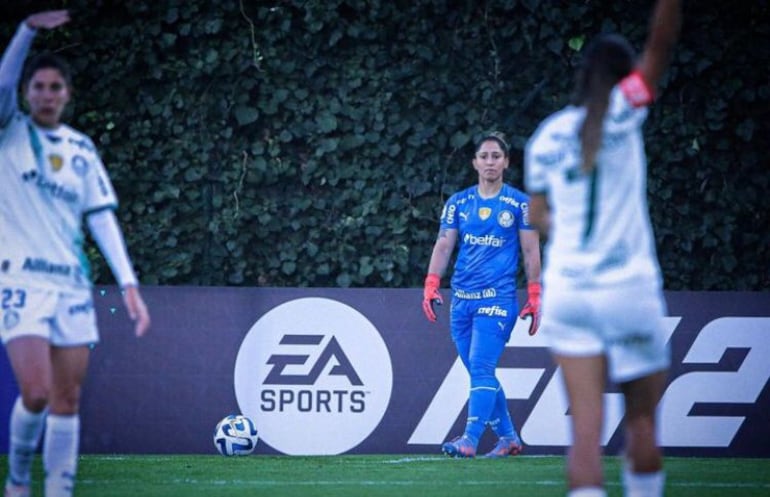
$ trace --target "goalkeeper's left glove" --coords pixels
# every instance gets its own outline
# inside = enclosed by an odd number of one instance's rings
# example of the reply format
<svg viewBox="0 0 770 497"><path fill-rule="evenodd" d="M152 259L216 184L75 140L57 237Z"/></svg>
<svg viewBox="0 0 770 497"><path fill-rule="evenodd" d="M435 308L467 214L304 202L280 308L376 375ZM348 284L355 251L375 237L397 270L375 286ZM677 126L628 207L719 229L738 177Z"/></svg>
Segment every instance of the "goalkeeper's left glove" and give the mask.
<svg viewBox="0 0 770 497"><path fill-rule="evenodd" d="M525 305L519 314L520 318L525 319L529 316L531 319L528 332L530 336L535 335L538 330L540 322L541 294L541 284L538 282L530 282L527 287L528 293L528 299Z"/></svg>

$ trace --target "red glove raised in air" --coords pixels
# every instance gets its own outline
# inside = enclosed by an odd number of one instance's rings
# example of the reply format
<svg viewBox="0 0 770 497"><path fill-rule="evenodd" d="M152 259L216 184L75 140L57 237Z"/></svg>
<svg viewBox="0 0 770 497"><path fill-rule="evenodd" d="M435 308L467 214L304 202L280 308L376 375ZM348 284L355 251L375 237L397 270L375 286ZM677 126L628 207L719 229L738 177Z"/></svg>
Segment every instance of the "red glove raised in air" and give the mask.
<svg viewBox="0 0 770 497"><path fill-rule="evenodd" d="M541 294L541 284L538 282L532 282L527 285L528 295L528 299L525 305L522 309L519 315L520 318L525 319L529 316L531 319L529 329L528 331L530 336L535 335L538 330L540 322Z"/></svg>
<svg viewBox="0 0 770 497"><path fill-rule="evenodd" d="M438 319L433 308L434 304L441 305L443 304L443 300L439 291L440 283L440 275L433 273L431 273L426 276L424 284L424 296L422 304L423 310L426 317L429 321L434 322Z"/></svg>

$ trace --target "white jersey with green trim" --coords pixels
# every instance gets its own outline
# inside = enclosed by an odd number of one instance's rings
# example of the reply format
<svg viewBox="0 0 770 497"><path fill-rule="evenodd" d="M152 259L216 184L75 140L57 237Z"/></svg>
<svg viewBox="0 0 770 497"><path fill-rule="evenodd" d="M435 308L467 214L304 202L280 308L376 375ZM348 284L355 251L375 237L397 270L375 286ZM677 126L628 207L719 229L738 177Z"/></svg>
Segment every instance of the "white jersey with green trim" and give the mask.
<svg viewBox="0 0 770 497"><path fill-rule="evenodd" d="M614 283L640 277L661 278L648 211L646 184L647 164L641 127L647 115L646 102L635 101L621 83L612 90L608 110L603 123L603 138L593 173L585 174L581 171L580 142L578 132L585 115L584 107L569 106L545 119L528 142L525 151L525 182L529 194L545 194L551 211L551 228L546 248L543 280L546 285L583 285Z"/></svg>
<svg viewBox="0 0 770 497"><path fill-rule="evenodd" d="M0 131L0 282L6 284L14 282L58 289L85 289L91 287L88 262L83 249L84 238L82 224L84 214L98 210L117 207L117 199L112 185L92 141L85 135L62 123L55 129L44 129L33 124L29 116L17 111Z"/></svg>

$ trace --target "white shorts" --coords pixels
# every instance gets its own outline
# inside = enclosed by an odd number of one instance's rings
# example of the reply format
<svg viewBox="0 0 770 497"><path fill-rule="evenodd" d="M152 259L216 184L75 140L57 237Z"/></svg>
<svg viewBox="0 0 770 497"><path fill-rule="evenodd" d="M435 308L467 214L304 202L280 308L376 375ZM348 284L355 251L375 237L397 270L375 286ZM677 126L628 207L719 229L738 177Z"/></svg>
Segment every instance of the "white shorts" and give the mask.
<svg viewBox="0 0 770 497"><path fill-rule="evenodd" d="M658 285L653 281L644 280L603 287L576 288L548 287L544 289L541 330L554 354L572 357L606 355L608 363L608 375L613 382L620 383L636 379L668 368L670 363L670 350L666 341L663 319L667 311L665 301Z"/></svg>
<svg viewBox="0 0 770 497"><path fill-rule="evenodd" d="M0 338L4 344L14 338L21 336L39 336L49 341L51 345L64 347L71 346L90 345L99 342L99 337L91 292L66 293L20 285L0 284Z"/></svg>

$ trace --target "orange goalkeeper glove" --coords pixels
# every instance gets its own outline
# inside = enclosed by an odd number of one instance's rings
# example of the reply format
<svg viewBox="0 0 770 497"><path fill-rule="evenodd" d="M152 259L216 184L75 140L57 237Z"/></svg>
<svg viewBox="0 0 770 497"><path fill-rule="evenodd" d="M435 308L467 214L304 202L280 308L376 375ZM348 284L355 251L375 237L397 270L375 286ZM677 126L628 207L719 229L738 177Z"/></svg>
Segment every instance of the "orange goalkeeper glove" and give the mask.
<svg viewBox="0 0 770 497"><path fill-rule="evenodd" d="M424 314L429 321L434 322L438 319L434 310L434 304L439 305L443 305L443 300L439 291L440 283L440 276L434 273L430 273L425 277L424 290L424 296L422 304Z"/></svg>
<svg viewBox="0 0 770 497"><path fill-rule="evenodd" d="M530 336L535 335L538 330L540 322L541 294L541 284L538 282L532 282L527 285L528 295L528 299L525 305L519 314L520 318L525 319L529 316L531 319L528 332Z"/></svg>

